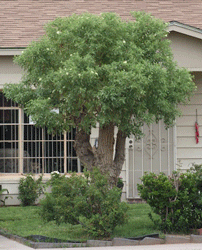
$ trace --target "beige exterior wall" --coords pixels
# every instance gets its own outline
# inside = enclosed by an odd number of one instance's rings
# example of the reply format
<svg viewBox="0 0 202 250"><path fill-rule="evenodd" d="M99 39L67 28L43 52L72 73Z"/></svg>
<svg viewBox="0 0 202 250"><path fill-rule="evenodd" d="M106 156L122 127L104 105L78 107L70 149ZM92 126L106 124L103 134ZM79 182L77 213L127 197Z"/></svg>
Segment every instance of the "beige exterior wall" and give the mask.
<svg viewBox="0 0 202 250"><path fill-rule="evenodd" d="M21 75L22 71L20 67L13 63L13 56L0 56L0 89L2 89L4 84L7 83L16 83L20 81L21 77Z"/></svg>
<svg viewBox="0 0 202 250"><path fill-rule="evenodd" d="M171 41L171 48L173 52L174 58L174 59L180 67L184 67L189 69L191 71L202 71L202 59L201 61L202 55L202 40L197 38L192 37L184 34L182 34L175 32L170 32L169 36L168 37Z"/></svg>
<svg viewBox="0 0 202 250"><path fill-rule="evenodd" d="M187 169L191 167L193 163L202 164L202 128L201 130L202 122L202 72L195 72L194 74L195 78L195 82L197 87L197 91L193 97L188 105L181 105L180 107L183 115L177 119L176 124L177 122L177 159L178 165L183 169ZM195 133L196 109L197 110L198 118L197 118L199 126L199 133L200 135L198 144L196 144Z"/></svg>
<svg viewBox="0 0 202 250"><path fill-rule="evenodd" d="M9 193L8 195L7 192L4 192L1 196L0 194L0 199L4 200L6 196L10 196L9 197L5 202L6 205L19 205L20 203L21 202L17 199L18 193L18 185L20 177L18 176L2 176L2 174L0 174L0 184L2 189L6 189L10 192Z"/></svg>
<svg viewBox="0 0 202 250"><path fill-rule="evenodd" d="M177 167L179 167L183 170L188 169L195 163L199 164L202 163L202 139L199 138L199 143L196 145L195 134L196 109L198 116L199 132L202 136L202 131L200 127L202 124L202 59L202 39L196 38L199 34L193 37L194 33L183 29L180 31L185 33L181 34L177 32L170 32L169 37L171 41L171 46L174 56L174 60L176 60L179 66L188 68L189 70L193 72L195 82L197 87L197 91L191 99L189 105L181 105L179 106L182 112L182 116L176 119L176 123L177 145L176 149L177 157Z"/></svg>
<svg viewBox="0 0 202 250"><path fill-rule="evenodd" d="M4 174L5 175L0 174L0 185L2 189L6 189L10 192L9 193L8 195L7 192L4 192L1 196L0 194L0 199L4 200L4 199L6 196L10 198L6 199L5 204L10 206L11 205L20 205L20 200L16 197L18 197L18 193L19 179L23 177L21 174L17 174L11 175L13 174L8 175ZM45 174L43 177L43 184L44 184L49 180L50 176L49 174ZM44 197L43 193L39 198L40 199ZM36 177L33 178L37 178L37 175ZM50 190L45 190L48 191ZM38 199L37 202L39 201ZM1 206L1 201L0 204Z"/></svg>

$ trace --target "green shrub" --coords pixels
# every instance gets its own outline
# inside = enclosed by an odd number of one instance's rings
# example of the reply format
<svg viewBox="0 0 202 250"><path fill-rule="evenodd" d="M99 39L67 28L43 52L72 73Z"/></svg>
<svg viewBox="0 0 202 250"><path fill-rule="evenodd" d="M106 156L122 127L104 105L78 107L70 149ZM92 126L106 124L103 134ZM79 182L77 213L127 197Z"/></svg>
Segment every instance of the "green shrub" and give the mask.
<svg viewBox="0 0 202 250"><path fill-rule="evenodd" d="M120 194L121 190L119 188L115 187L111 189L107 178L100 173L96 168L92 173L85 172L83 176L74 173L68 178L65 176L54 172L49 183L51 186L52 192L46 194L46 198L41 201L41 214L44 219L48 221L54 220L59 224L63 222L73 224L81 224L91 236L104 238L108 237L112 234L115 227L125 222L126 218L127 204L120 201Z"/></svg>
<svg viewBox="0 0 202 250"><path fill-rule="evenodd" d="M124 185L122 178L123 177L119 177L117 183L117 187L123 189Z"/></svg>
<svg viewBox="0 0 202 250"><path fill-rule="evenodd" d="M142 199L146 200L156 214L160 215L160 221L156 221L150 214L150 217L159 228L160 229L166 232L182 232L186 233L190 231L190 229L202 228L202 198L201 194L202 188L202 171L201 166L195 165L193 168L185 173L181 173L174 171L171 177L164 175L166 174L161 173L157 175L153 173L146 173L141 179L143 183L138 185L138 190Z"/></svg>
<svg viewBox="0 0 202 250"><path fill-rule="evenodd" d="M35 204L37 198L41 195L42 191L42 176L40 176L36 181L31 174L27 174L25 178L21 178L18 186L19 194L18 198L21 202L23 206L30 206Z"/></svg>

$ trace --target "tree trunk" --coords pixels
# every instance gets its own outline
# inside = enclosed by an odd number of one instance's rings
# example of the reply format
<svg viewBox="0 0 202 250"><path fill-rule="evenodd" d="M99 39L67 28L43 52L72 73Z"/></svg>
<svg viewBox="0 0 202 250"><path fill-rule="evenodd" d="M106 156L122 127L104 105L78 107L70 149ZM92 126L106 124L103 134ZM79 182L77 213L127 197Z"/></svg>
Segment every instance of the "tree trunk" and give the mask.
<svg viewBox="0 0 202 250"><path fill-rule="evenodd" d="M81 130L77 130L76 132L75 145L74 145L77 155L80 159L82 163L86 166L87 170L92 171L93 167L99 168L102 173L108 175L111 186L117 185L117 181L122 169L123 164L125 160L125 144L126 136L120 131L118 131L117 136L115 150L114 147L114 125L111 123L103 127L99 128L98 148L92 147L90 143L90 136L85 131Z"/></svg>
<svg viewBox="0 0 202 250"><path fill-rule="evenodd" d="M112 170L112 174L111 175L113 176L112 180L112 184L115 185L117 185L117 182L118 178L120 175L125 159L125 149L126 135L124 135L122 131L119 130L117 134L116 145L114 161Z"/></svg>
<svg viewBox="0 0 202 250"><path fill-rule="evenodd" d="M114 138L114 126L112 123L101 128L99 128L99 135L98 144L98 148L99 149L95 150L95 158L96 156L95 162L95 166L98 167L103 174L109 174L109 169L112 168L113 164Z"/></svg>
<svg viewBox="0 0 202 250"><path fill-rule="evenodd" d="M76 151L77 155L80 159L82 163L86 166L87 170L92 171L92 170L94 163L95 158L94 156L93 149L90 143L90 134L88 134L83 130L76 129L76 135L75 140L74 147Z"/></svg>

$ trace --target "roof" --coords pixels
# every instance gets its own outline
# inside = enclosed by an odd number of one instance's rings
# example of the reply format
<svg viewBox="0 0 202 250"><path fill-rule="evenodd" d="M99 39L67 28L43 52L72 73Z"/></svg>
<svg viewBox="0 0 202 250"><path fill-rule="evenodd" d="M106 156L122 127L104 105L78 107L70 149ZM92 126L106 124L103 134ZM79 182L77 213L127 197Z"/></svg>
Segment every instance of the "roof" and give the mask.
<svg viewBox="0 0 202 250"><path fill-rule="evenodd" d="M90 12L91 13L98 14L102 12L117 12L124 20L131 19L130 12L139 10L148 12L158 18L160 18L167 22L174 20L180 23L200 29L202 29L202 0L177 0L179 1L173 0L169 1L165 0L89 0L11 0L1 0L0 5L0 48L22 48L27 46L32 40L36 40L44 34L43 26L49 21L59 17L68 16L74 13Z"/></svg>

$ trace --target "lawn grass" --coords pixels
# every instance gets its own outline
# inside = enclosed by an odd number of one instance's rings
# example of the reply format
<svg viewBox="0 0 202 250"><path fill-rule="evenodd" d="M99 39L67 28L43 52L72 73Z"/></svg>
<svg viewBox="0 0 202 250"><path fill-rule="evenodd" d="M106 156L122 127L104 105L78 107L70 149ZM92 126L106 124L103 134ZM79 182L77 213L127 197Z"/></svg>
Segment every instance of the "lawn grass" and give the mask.
<svg viewBox="0 0 202 250"><path fill-rule="evenodd" d="M38 213L40 208L37 206L30 207L0 207L0 229L10 233L24 237L31 235L41 235L64 240L79 240L84 241L88 239L89 237L81 227L80 225L73 226L69 224L62 224L58 226L53 222L45 223L41 218ZM129 219L127 224L116 227L114 232L113 237L134 237L154 233L160 233L154 229L154 226L150 219L149 220L148 214L151 210L148 204L129 204L128 217Z"/></svg>
<svg viewBox="0 0 202 250"><path fill-rule="evenodd" d="M150 219L148 215L151 210L150 206L147 204L131 204L129 205L128 216L128 223L124 225L118 226L115 229L113 237L125 237L127 238L140 236L148 234L156 233L160 233L160 231L156 230L153 223Z"/></svg>

